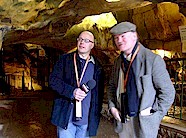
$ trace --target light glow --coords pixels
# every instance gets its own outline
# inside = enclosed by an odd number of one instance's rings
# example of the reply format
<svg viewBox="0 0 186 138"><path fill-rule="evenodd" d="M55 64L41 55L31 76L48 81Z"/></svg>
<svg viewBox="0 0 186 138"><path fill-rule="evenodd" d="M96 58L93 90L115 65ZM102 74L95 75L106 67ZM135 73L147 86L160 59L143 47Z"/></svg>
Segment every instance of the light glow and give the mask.
<svg viewBox="0 0 186 138"><path fill-rule="evenodd" d="M86 24L93 24L91 25L97 24L98 28L107 27L109 28L116 24L117 22L115 18L112 13L113 12L108 12L110 13L105 13L98 15L88 16L83 19L82 23L81 23L77 26L82 26L80 25L84 26Z"/></svg>
<svg viewBox="0 0 186 138"><path fill-rule="evenodd" d="M108 2L119 2L121 0L105 0Z"/></svg>
<svg viewBox="0 0 186 138"><path fill-rule="evenodd" d="M65 36L69 37L68 36L68 35L71 36L73 34L80 34L78 33L82 31L82 29L83 27L83 30L87 30L92 29L92 27L96 25L96 27L100 29L109 28L115 25L116 23L117 25L117 22L115 18L112 13L113 12L108 12L110 13L103 13L99 15L94 15L85 17L82 21L82 22L76 25L75 25L68 30Z"/></svg>
<svg viewBox="0 0 186 138"><path fill-rule="evenodd" d="M157 50L153 50L151 51L159 55L163 58L165 57L172 58L173 52L160 49L155 49Z"/></svg>

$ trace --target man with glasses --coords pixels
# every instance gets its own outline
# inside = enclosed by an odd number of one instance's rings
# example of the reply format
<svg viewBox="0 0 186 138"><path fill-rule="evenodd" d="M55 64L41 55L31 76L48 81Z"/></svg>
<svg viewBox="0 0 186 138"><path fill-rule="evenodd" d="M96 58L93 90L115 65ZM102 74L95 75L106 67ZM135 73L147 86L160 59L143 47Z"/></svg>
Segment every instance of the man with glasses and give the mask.
<svg viewBox="0 0 186 138"><path fill-rule="evenodd" d="M57 132L58 138L86 138L92 136L96 136L101 114L100 113L102 109L102 105L104 90L104 79L103 70L99 62L94 56L90 54L92 49L94 46L94 36L91 32L87 31L82 31L77 39L77 51L70 53L62 55L55 65L51 74L49 83L51 88L57 93L54 103L51 120L53 124L57 126ZM85 85L87 89L83 87Z"/></svg>

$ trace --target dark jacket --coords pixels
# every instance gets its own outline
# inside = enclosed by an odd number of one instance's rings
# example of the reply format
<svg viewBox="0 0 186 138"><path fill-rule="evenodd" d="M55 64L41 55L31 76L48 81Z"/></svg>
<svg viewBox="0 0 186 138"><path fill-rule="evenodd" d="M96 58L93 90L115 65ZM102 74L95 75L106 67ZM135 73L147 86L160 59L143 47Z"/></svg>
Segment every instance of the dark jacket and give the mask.
<svg viewBox="0 0 186 138"><path fill-rule="evenodd" d="M77 86L74 67L73 57L74 53L69 53L71 54L66 54L61 56L59 60L54 67L53 72L51 73L49 82L50 86L57 94L55 99L54 102L52 114L51 121L54 125L58 126L64 129L67 129L69 119L71 111L73 107L73 101L74 99L73 92ZM104 92L104 87L103 70L99 63L98 62L94 56L95 64L95 66L93 78L96 82L96 86L91 90L91 99L89 115L89 121L88 126L89 136L95 136L97 132L98 126L99 125L102 107L103 96ZM78 59L77 62L77 67L79 68L80 63Z"/></svg>

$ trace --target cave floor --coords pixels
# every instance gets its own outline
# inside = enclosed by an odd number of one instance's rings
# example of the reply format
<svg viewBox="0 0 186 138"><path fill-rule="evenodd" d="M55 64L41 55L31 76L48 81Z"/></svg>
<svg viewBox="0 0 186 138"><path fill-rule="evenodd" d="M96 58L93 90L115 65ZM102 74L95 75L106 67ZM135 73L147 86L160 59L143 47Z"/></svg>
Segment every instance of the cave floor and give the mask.
<svg viewBox="0 0 186 138"><path fill-rule="evenodd" d="M14 95L7 97L0 95L0 138L57 138L56 133L56 128L55 126L51 124L50 119L52 108L53 101L54 97L52 92L50 91L44 92L46 91L41 91L43 92L24 92ZM117 134L114 131L112 120L107 114L107 104L103 104L103 108L102 115L99 127L97 136L92 138L118 138ZM162 122L162 123L167 124L175 124L177 128L178 127L185 130L186 126L186 121L172 118L170 117L165 117ZM183 118L186 119L186 114L183 114Z"/></svg>
<svg viewBox="0 0 186 138"><path fill-rule="evenodd" d="M43 92L38 96L27 96L30 95L24 96L16 96L10 97L7 99L1 99L0 102L0 138L56 138L56 128L55 126L51 124L50 120L51 110L52 112L53 97L50 92ZM107 119L109 118L103 115L101 118L100 126L99 127L97 136L94 138L116 138L118 137L114 130L112 122Z"/></svg>

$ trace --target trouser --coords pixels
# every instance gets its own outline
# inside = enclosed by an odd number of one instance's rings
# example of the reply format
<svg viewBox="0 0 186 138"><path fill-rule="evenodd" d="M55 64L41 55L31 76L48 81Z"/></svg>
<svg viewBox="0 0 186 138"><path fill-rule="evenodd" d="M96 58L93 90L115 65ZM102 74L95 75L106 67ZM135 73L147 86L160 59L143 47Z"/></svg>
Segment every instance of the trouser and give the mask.
<svg viewBox="0 0 186 138"><path fill-rule="evenodd" d="M130 117L130 120L125 123L121 123L123 124L123 128L122 132L119 133L119 138L139 138L139 134L138 131L139 133L139 128L138 117Z"/></svg>
<svg viewBox="0 0 186 138"><path fill-rule="evenodd" d="M68 127L66 130L60 127L57 127L57 132L58 138L89 138L87 135L87 125L79 125L81 126L77 125L73 124L74 123L69 122Z"/></svg>

